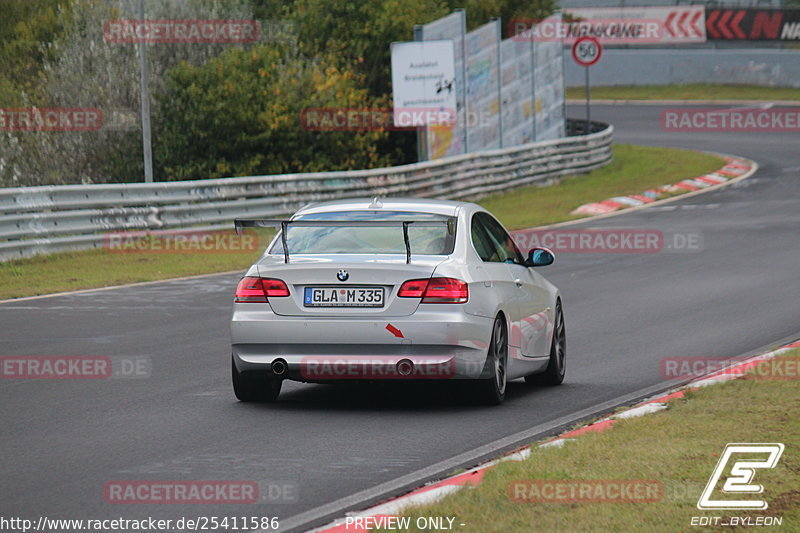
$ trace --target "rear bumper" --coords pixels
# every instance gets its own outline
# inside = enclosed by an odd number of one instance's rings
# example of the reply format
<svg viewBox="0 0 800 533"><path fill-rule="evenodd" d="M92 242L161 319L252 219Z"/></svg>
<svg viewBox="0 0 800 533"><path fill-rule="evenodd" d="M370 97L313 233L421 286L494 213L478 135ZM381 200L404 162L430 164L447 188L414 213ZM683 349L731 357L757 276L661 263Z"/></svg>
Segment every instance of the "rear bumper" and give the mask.
<svg viewBox="0 0 800 533"><path fill-rule="evenodd" d="M493 319L464 314L460 306L435 306L433 310L421 308L412 315L403 317L355 318L288 317L273 314L268 304L236 304L231 324L232 350L237 369L241 372L258 371L273 375L272 364L278 359L286 364L286 370L280 377L302 381L407 379L476 379L481 377L487 353L487 344L491 335Z"/></svg>

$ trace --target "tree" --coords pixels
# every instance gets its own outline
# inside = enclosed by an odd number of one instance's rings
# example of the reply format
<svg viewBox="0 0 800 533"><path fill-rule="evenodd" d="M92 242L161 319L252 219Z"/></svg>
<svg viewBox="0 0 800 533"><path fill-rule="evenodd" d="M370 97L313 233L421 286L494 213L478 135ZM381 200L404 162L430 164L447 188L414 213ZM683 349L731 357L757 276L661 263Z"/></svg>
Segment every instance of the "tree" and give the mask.
<svg viewBox="0 0 800 533"><path fill-rule="evenodd" d="M447 0L450 10L460 7L465 9L467 15L468 31L488 22L492 18L500 17L502 23L504 39L512 36L508 34L509 23L514 20L541 20L549 16L558 8L557 0L529 0L525 2L520 2L508 0Z"/></svg>
<svg viewBox="0 0 800 533"><path fill-rule="evenodd" d="M156 161L162 162L160 174L170 179L210 178L358 168L390 164L389 158L378 153L375 143L385 136L386 132L316 132L303 129L299 121L305 107L328 107L359 108L374 107L382 103L370 99L358 76L336 66L330 58L308 60L290 47L276 44L261 44L249 50L231 50L201 66L182 64L171 72L168 92L162 98Z"/></svg>
<svg viewBox="0 0 800 533"><path fill-rule="evenodd" d="M296 33L280 36L280 42L253 44L148 44L156 180L304 170L327 170L412 162L416 157L416 135L402 132L312 132L299 129L299 113L306 107L389 107L391 103L390 43L413 40L413 26L430 22L464 6L470 30L499 15L505 23L515 18L543 18L555 8L554 0L533 0L523 3L510 0L146 0L146 16L150 19L266 19L268 26L262 41L274 39L272 22L284 22L296 28ZM136 0L3 0L5 9L0 25L0 106L91 107L103 111L104 125L98 132L0 132L0 186L142 180L143 176L140 138L138 46L104 41L103 23L116 18L136 18Z"/></svg>
<svg viewBox="0 0 800 533"><path fill-rule="evenodd" d="M136 18L135 4L127 0L72 0L68 8L58 13L65 28L55 41L46 45L42 68L42 79L35 95L20 91L17 106L76 107L101 109L104 122L102 130L83 132L0 132L0 186L117 181L139 181L143 175L141 156L140 123L138 118L140 103L138 45L106 42L103 31L104 23L116 18ZM148 59L151 95L158 95L164 91L167 71L182 61L192 64L201 64L228 48L248 46L217 43L213 44L148 44ZM193 0L189 2L170 2L148 1L146 15L150 19L252 19L252 12L247 0ZM152 115L157 116L160 111L154 106Z"/></svg>
<svg viewBox="0 0 800 533"><path fill-rule="evenodd" d="M373 97L389 99L391 95L391 63L390 46L393 41L412 41L414 24L425 24L442 17L459 7L466 8L468 29L474 29L494 17L502 17L504 26L513 19L544 18L556 9L556 0L533 0L523 3L512 0L294 0L288 16L298 24L300 50L310 56L326 53L334 53L341 68L350 68L364 77L366 87ZM381 151L393 154L394 162L416 162L416 136L412 133L395 132L381 146Z"/></svg>
<svg viewBox="0 0 800 533"><path fill-rule="evenodd" d="M64 17L68 15L70 4L64 0L3 0L3 14L0 18L0 107L15 107L23 105L23 92L28 94L35 99L41 80L42 63L53 58L48 45L64 34Z"/></svg>

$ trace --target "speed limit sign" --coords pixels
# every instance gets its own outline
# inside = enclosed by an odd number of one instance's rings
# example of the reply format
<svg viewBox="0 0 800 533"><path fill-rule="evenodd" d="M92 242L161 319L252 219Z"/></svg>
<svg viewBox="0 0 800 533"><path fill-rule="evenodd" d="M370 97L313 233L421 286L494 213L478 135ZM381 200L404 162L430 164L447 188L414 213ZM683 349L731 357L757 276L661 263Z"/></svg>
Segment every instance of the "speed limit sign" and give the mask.
<svg viewBox="0 0 800 533"><path fill-rule="evenodd" d="M575 62L582 66L587 67L594 65L600 58L602 54L602 48L600 43L596 38L585 36L576 40L572 48L572 55Z"/></svg>
<svg viewBox="0 0 800 533"><path fill-rule="evenodd" d="M586 122L584 134L590 134L592 130L590 107L590 96L589 67L598 62L602 54L602 48L600 43L596 38L585 36L576 40L572 47L572 54L573 58L578 65L585 67L586 115Z"/></svg>

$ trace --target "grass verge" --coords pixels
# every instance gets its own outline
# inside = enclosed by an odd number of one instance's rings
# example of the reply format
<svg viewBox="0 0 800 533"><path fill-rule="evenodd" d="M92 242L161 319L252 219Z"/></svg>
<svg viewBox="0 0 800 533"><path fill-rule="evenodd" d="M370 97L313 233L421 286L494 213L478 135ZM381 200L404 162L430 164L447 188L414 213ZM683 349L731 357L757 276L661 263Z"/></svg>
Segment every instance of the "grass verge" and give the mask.
<svg viewBox="0 0 800 533"><path fill-rule="evenodd" d="M111 253L105 249L98 249L43 255L0 263L0 299L6 299L91 288L105 287L123 284L245 269L257 259L267 242L262 239L263 246L257 251L218 253L169 253L157 252Z"/></svg>
<svg viewBox="0 0 800 533"><path fill-rule="evenodd" d="M800 101L800 92L794 88L753 86L749 85L699 84L687 84L685 85L653 86L608 86L591 88L591 98L596 99L628 100L752 100L773 101L777 100L790 101ZM569 87L567 91L567 99L585 99L585 87Z"/></svg>
<svg viewBox="0 0 800 533"><path fill-rule="evenodd" d="M560 184L548 187L531 186L483 199L479 203L498 216L511 230L579 218L569 212L581 204L605 199L612 196L643 192L649 188L701 175L719 168L725 163L719 157L685 150L627 145L615 145L614 161L605 167L584 175L565 178ZM258 232L260 247L255 251L215 253L169 253L157 252L111 253L103 249L52 254L0 263L0 299L5 299L138 282L245 269L254 262L265 245L270 233Z"/></svg>
<svg viewBox="0 0 800 533"><path fill-rule="evenodd" d="M614 147L614 160L609 165L585 175L565 178L560 184L549 187L530 186L518 189L513 192L484 198L478 202L489 211L495 213L508 229L519 229L582 218L582 215L572 215L571 211L583 204L603 200L615 196L640 193L650 188L705 174L718 169L724 165L724 160L714 155L676 149L621 144Z"/></svg>
<svg viewBox="0 0 800 533"><path fill-rule="evenodd" d="M488 471L479 486L462 490L433 505L410 509L404 514L413 526L419 517L454 517L459 532L596 531L645 531L654 532L751 530L744 527L691 527L691 519L696 516L721 516L719 524L728 522L731 516L751 517L753 524L758 517L782 517L782 526L771 531L800 531L800 456L795 452L800 436L800 421L795 415L800 383L795 370L791 379L781 381L756 379L752 376L689 392L684 399L673 400L666 411L637 418L617 421L611 430L601 433L588 433L562 447L535 448L527 461L501 463ZM784 443L786 448L775 469L757 469L753 482L764 486L763 494L738 496L744 499L765 500L770 507L762 511L699 511L696 504L727 443ZM613 502L536 503L529 500L538 492L519 489L534 480L555 487L556 480L570 482L590 480L628 481L645 480L661 484L658 501L629 503ZM800 349L775 360L793 361L796 369ZM732 499L717 490L713 497ZM519 496L521 501L512 501L512 495ZM722 476L731 475L729 467ZM408 531L422 531L412 526Z"/></svg>

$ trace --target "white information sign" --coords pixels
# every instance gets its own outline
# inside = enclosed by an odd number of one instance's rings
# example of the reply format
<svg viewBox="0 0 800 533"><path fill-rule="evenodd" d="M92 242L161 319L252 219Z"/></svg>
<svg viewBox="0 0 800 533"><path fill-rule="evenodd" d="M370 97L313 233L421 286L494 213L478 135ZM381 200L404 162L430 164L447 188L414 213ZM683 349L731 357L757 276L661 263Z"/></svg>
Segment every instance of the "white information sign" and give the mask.
<svg viewBox="0 0 800 533"><path fill-rule="evenodd" d="M394 113L394 125L402 127L431 126L452 126L456 120L455 54L453 40L392 43L391 53Z"/></svg>

